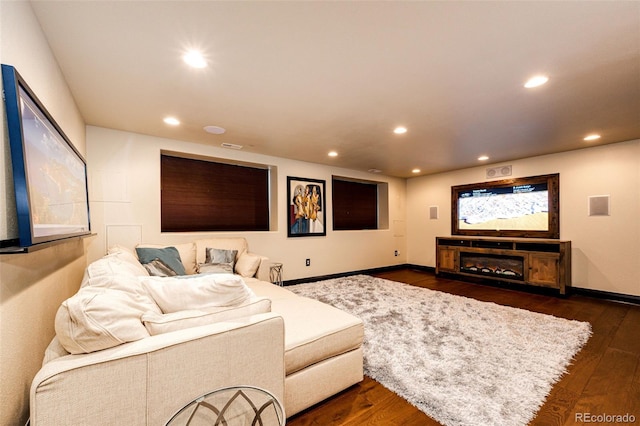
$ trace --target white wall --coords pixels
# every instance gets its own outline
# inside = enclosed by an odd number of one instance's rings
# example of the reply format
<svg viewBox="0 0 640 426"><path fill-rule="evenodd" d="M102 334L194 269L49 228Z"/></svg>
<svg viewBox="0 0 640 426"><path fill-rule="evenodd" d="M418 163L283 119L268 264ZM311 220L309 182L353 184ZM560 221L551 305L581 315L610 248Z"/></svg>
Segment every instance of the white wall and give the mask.
<svg viewBox="0 0 640 426"><path fill-rule="evenodd" d="M87 151L89 170L92 228L98 235L89 248L90 261L103 255L110 244L123 242L128 245L138 237L144 243L169 244L190 241L213 234L209 233L160 233L160 151L165 150L277 166L277 230L264 232L212 233L215 235L244 236L248 240L250 250L284 264L284 279L289 280L406 263L405 249L406 239L404 235L406 180L342 169L198 144L94 127L87 127ZM333 232L331 228L331 175L386 182L389 186L389 230L350 231ZM326 180L326 236L287 238L287 198L286 180L287 176ZM311 258L311 267L305 267L305 258ZM400 256L394 256L394 250L400 251Z"/></svg>
<svg viewBox="0 0 640 426"><path fill-rule="evenodd" d="M640 275L637 270L640 260L640 140L626 142L519 160L507 163L513 165L513 178L554 173L560 173L560 239L572 241L572 264L573 286L578 287L640 296ZM435 175L409 179L407 183L407 241L408 263L435 267L435 236L451 236L451 186L485 181L485 169L495 164ZM611 215L604 217L589 217L587 207L588 197L595 195L610 195ZM439 220L429 220L429 206L439 206Z"/></svg>
<svg viewBox="0 0 640 426"><path fill-rule="evenodd" d="M107 247L106 229L119 230L113 225L124 225L123 232L139 230L141 241L147 243L180 243L208 234L161 233L159 210L159 159L161 149L278 166L278 230L269 232L230 233L217 235L241 235L248 238L251 250L284 263L284 279L288 280L406 263L435 267L435 236L450 236L450 186L484 181L487 165L464 170L405 180L244 152L88 126L87 141L93 231L99 235L90 245L89 260L102 256ZM573 286L640 296L640 278L634 269L640 262L640 141L636 140L557 154L513 161L513 178L560 172L561 240L572 240ZM331 232L331 216L327 217L327 237L286 238L286 176L295 176L327 180L327 212L331 212L330 183L332 174L364 179L385 181L389 183L390 230ZM607 194L611 196L611 215L607 217L588 217L587 212L587 196ZM435 205L439 207L439 220L428 220L428 208ZM304 258L311 258L311 267L304 267ZM400 250L400 257L393 256L394 250Z"/></svg>
<svg viewBox="0 0 640 426"><path fill-rule="evenodd" d="M54 247L27 254L0 256L0 425L24 424L28 418L30 385L33 377L40 367L45 349L54 334L54 316L61 301L67 298L77 290L86 264L83 241L74 240ZM81 153L85 153L85 125L54 57L28 2L1 0L0 5L0 61L16 68ZM5 121L4 103L0 102L0 114L2 118L0 160L3 166L3 172L0 176L0 239L16 238L15 205L10 171L11 167Z"/></svg>
<svg viewBox="0 0 640 426"><path fill-rule="evenodd" d="M0 0L0 63L14 66L47 109L81 153L85 153L85 133L84 122L46 40L28 2L22 0L14 1ZM0 209L0 240L17 237L17 221L15 217L15 204L13 200L13 190L11 178L10 156L7 135L4 134L6 125L0 127L4 147L0 152L0 161L3 165L3 173L0 177L0 199L7 204L13 214L7 214L7 208ZM4 123L5 117L4 102L0 102L0 112Z"/></svg>

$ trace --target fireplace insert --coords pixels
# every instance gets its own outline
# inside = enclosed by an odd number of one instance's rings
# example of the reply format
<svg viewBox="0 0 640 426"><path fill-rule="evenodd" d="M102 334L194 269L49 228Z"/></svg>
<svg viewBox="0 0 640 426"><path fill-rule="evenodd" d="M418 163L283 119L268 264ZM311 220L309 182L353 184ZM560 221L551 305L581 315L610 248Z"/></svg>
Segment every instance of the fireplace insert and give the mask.
<svg viewBox="0 0 640 426"><path fill-rule="evenodd" d="M524 258L520 256L509 256L478 253L460 252L460 271L462 272L488 276L505 278L524 281Z"/></svg>

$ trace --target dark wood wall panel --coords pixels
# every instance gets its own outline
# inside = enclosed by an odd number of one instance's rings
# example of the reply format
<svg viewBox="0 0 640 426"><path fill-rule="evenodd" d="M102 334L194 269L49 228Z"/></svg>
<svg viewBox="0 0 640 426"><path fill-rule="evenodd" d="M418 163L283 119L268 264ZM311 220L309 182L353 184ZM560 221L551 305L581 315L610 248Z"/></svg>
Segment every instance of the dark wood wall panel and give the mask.
<svg viewBox="0 0 640 426"><path fill-rule="evenodd" d="M269 230L269 207L268 170L264 169L162 155L161 160L161 227L163 232L218 231L230 231Z"/></svg>
<svg viewBox="0 0 640 426"><path fill-rule="evenodd" d="M333 178L332 182L333 204L333 226L334 230L348 230L377 229L378 225L378 193L377 184L371 183L365 183L342 180Z"/></svg>

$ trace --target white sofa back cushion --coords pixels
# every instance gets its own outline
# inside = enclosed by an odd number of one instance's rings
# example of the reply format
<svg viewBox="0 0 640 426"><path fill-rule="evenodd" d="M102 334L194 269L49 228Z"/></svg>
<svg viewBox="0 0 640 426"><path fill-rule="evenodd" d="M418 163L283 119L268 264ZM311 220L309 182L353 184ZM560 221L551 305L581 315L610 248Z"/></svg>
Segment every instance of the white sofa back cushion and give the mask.
<svg viewBox="0 0 640 426"><path fill-rule="evenodd" d="M153 312L146 313L142 316L142 320L147 330L151 335L155 335L189 328L199 326L212 324L217 322L226 321L262 313L267 313L271 311L271 300L264 298L252 298L251 300L237 307L222 307L208 308L207 312L199 310L188 310L166 314L160 314Z"/></svg>
<svg viewBox="0 0 640 426"><path fill-rule="evenodd" d="M186 310L201 310L212 307L237 306L256 296L239 275L229 274L203 274L194 276L176 277L140 277L141 282L164 314Z"/></svg>
<svg viewBox="0 0 640 426"><path fill-rule="evenodd" d="M55 322L55 328L58 339L64 348L71 354L88 353L116 346L128 342L139 340L149 336L149 334L140 320L142 313L137 302L124 292L108 288L94 287L86 287L62 303L56 315Z"/></svg>

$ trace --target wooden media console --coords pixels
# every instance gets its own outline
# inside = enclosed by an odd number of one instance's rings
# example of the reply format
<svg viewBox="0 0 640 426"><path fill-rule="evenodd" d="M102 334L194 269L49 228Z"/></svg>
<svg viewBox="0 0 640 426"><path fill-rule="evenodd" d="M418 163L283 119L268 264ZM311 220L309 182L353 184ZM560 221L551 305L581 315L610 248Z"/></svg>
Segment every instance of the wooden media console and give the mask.
<svg viewBox="0 0 640 426"><path fill-rule="evenodd" d="M464 237L436 237L436 276L444 273L458 275L462 277L476 277L513 283L558 289L561 295L566 294L567 288L571 286L571 241L565 241L541 239L468 238Z"/></svg>

